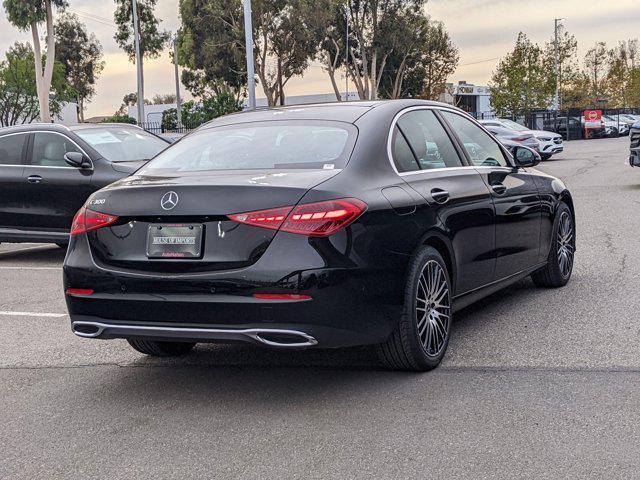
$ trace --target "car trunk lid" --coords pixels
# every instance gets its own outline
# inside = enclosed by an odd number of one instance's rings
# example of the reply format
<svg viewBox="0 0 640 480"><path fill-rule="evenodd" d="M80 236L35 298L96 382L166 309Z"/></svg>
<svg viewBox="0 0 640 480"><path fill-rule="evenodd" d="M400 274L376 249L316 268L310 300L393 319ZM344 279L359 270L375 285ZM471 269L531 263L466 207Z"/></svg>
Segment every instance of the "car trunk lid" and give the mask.
<svg viewBox="0 0 640 480"><path fill-rule="evenodd" d="M256 262L268 247L277 231L233 222L227 215L296 205L308 190L338 174L340 170L271 170L267 171L229 171L217 173L196 173L174 177L133 176L120 181L94 195L89 201L88 209L117 216L119 220L113 225L87 233L91 248L97 263L129 271L148 271L178 273L240 268ZM152 242L182 242L193 247L166 247L167 257L161 258ZM170 236L170 240L157 240L162 236Z"/></svg>

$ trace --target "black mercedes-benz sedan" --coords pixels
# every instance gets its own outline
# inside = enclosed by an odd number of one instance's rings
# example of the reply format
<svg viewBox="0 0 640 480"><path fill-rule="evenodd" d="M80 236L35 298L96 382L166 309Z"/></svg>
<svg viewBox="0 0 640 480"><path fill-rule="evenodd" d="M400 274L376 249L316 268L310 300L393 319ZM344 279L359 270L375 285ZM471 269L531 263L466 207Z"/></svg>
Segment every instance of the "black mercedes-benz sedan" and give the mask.
<svg viewBox="0 0 640 480"><path fill-rule="evenodd" d="M443 104L412 100L303 106L236 114L216 119L167 149L135 174L93 194L75 218L64 268L64 288L74 334L88 338L125 338L137 350L148 355L167 356L187 353L197 342L246 341L283 349L377 345L382 360L392 368L425 371L439 365L450 339L453 312L530 274L539 286L560 287L570 281L575 251L574 207L570 193L561 181L531 168L540 160L530 149L515 147L512 156L492 135L462 111Z"/></svg>
<svg viewBox="0 0 640 480"><path fill-rule="evenodd" d="M93 192L134 172L156 154L168 147L168 142L133 125L117 124L82 124L70 127L57 124L31 124L0 128L0 242L54 242L65 248L68 242L70 227L75 214Z"/></svg>

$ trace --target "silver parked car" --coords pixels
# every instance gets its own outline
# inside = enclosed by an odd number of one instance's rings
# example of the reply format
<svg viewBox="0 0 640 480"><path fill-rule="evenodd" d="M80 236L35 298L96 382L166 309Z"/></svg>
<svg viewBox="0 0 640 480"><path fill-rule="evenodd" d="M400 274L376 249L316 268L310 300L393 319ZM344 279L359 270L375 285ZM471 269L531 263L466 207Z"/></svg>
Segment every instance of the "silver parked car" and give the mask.
<svg viewBox="0 0 640 480"><path fill-rule="evenodd" d="M562 136L556 132L540 130L531 130L523 125L508 119L497 118L489 120L481 120L480 122L486 127L492 126L506 128L518 132L531 134L539 141L539 150L542 160L547 160L556 154L563 152L564 149Z"/></svg>
<svg viewBox="0 0 640 480"><path fill-rule="evenodd" d="M540 153L540 143L532 133L524 132L517 132L508 128L492 126L484 124L485 128L491 133L500 141L502 142L503 140L516 142L522 145L532 149Z"/></svg>

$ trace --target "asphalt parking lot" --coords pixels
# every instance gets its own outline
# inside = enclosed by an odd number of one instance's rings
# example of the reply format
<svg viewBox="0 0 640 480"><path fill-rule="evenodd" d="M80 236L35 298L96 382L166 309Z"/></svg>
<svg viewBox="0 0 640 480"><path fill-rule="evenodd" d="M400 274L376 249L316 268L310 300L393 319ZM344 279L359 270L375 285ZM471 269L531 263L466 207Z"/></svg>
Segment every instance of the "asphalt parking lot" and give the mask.
<svg viewBox="0 0 640 480"><path fill-rule="evenodd" d="M640 170L628 167L628 138L567 142L565 153L543 164L540 169L563 179L572 191L577 211L578 249L573 279L564 290L538 289L529 279L457 314L451 344L441 368L423 375L384 371L370 348L335 351L279 352L245 346L198 346L190 356L171 360L148 359L135 352L123 341L81 341L71 333L62 295L61 266L65 252L50 246L0 244L0 478L552 478L637 478L640 463Z"/></svg>

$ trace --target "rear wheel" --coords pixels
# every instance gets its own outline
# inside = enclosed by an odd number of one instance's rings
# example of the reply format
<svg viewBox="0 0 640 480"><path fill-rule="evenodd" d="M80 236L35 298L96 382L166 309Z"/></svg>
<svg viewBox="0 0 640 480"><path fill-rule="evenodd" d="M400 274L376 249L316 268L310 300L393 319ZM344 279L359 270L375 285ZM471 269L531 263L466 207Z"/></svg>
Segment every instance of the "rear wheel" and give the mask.
<svg viewBox="0 0 640 480"><path fill-rule="evenodd" d="M169 357L178 356L186 354L192 350L196 344L187 342L166 342L138 339L127 339L128 343L136 350L141 353L151 356L160 357Z"/></svg>
<svg viewBox="0 0 640 480"><path fill-rule="evenodd" d="M554 224L553 231L553 237L546 267L538 271L531 275L534 282L538 286L555 288L565 286L568 282L571 276L574 262L575 244L575 229L573 216L568 206L564 203L560 203Z"/></svg>
<svg viewBox="0 0 640 480"><path fill-rule="evenodd" d="M414 257L411 263L405 291L405 304L402 316L395 330L386 341L378 346L378 355L384 364L395 369L413 371L426 371L437 367L443 358L448 345L451 326L451 296L450 279L446 264L438 251L431 247L424 247Z"/></svg>

